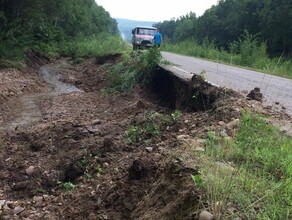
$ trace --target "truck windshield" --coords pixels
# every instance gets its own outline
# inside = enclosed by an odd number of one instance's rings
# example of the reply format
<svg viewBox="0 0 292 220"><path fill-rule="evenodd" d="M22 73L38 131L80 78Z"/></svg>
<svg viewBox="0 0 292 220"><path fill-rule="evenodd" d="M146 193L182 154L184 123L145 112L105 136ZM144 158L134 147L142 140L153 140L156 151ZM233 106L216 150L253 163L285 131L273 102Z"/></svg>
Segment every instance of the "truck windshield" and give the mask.
<svg viewBox="0 0 292 220"><path fill-rule="evenodd" d="M137 32L139 35L152 35L153 36L155 34L156 30L154 29L149 29L139 28Z"/></svg>

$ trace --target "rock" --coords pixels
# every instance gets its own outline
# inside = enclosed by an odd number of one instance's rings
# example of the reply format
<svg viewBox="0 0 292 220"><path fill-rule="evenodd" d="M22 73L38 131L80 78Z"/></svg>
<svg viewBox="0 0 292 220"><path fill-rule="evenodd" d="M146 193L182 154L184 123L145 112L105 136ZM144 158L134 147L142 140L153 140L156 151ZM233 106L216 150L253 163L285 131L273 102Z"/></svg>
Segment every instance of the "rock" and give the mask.
<svg viewBox="0 0 292 220"><path fill-rule="evenodd" d="M225 122L224 121L220 121L219 120L218 125L223 126L225 125Z"/></svg>
<svg viewBox="0 0 292 220"><path fill-rule="evenodd" d="M100 119L96 119L92 121L92 125L96 125L101 124L101 120Z"/></svg>
<svg viewBox="0 0 292 220"><path fill-rule="evenodd" d="M44 199L43 196L34 196L33 199L34 202L39 203L43 202Z"/></svg>
<svg viewBox="0 0 292 220"><path fill-rule="evenodd" d="M153 147L147 147L145 148L147 152L151 153L153 151Z"/></svg>
<svg viewBox="0 0 292 220"><path fill-rule="evenodd" d="M190 145L197 148L197 147L204 148L206 141L205 139L194 139L190 141Z"/></svg>
<svg viewBox="0 0 292 220"><path fill-rule="evenodd" d="M156 163L157 162L161 159L161 154L157 153L155 153L153 157L153 159Z"/></svg>
<svg viewBox="0 0 292 220"><path fill-rule="evenodd" d="M201 152L205 152L205 149L202 147L198 147L194 149L196 150L195 151Z"/></svg>
<svg viewBox="0 0 292 220"><path fill-rule="evenodd" d="M214 218L213 214L209 213L211 212L206 211L202 211L199 215L199 220L213 220Z"/></svg>
<svg viewBox="0 0 292 220"><path fill-rule="evenodd" d="M226 170L231 171L231 172L235 170L235 168L231 165L229 163L217 161L216 161L215 165L216 164L218 168Z"/></svg>
<svg viewBox="0 0 292 220"><path fill-rule="evenodd" d="M261 92L260 93L260 88L256 87L254 89L250 91L250 92L247 96L248 98L252 100L261 101L263 100L263 96Z"/></svg>
<svg viewBox="0 0 292 220"><path fill-rule="evenodd" d="M228 207L227 210L231 213L229 214L233 214L238 210L234 207Z"/></svg>
<svg viewBox="0 0 292 220"><path fill-rule="evenodd" d="M6 208L13 209L14 209L14 202L12 201L7 201L5 205L6 206L8 207Z"/></svg>
<svg viewBox="0 0 292 220"><path fill-rule="evenodd" d="M34 166L30 166L25 170L26 174L31 176L35 171L35 167Z"/></svg>
<svg viewBox="0 0 292 220"><path fill-rule="evenodd" d="M226 138L224 137L228 137L228 136L225 129L220 132L220 136Z"/></svg>
<svg viewBox="0 0 292 220"><path fill-rule="evenodd" d="M181 141L185 141L185 140L190 138L190 136L188 135L178 135L177 138L177 140Z"/></svg>
<svg viewBox="0 0 292 220"><path fill-rule="evenodd" d="M5 205L6 201L7 200L0 200L0 208L1 210L4 205Z"/></svg>
<svg viewBox="0 0 292 220"><path fill-rule="evenodd" d="M13 214L18 215L26 209L19 206L18 206L14 208L13 213Z"/></svg>
<svg viewBox="0 0 292 220"><path fill-rule="evenodd" d="M234 119L234 120L229 123L228 123L226 127L231 130L232 130L238 127L240 122L240 120L238 119Z"/></svg>
<svg viewBox="0 0 292 220"><path fill-rule="evenodd" d="M167 148L163 147L159 146L158 149L159 152L164 152L166 149Z"/></svg>
<svg viewBox="0 0 292 220"><path fill-rule="evenodd" d="M108 167L109 165L109 163L105 162L103 163L103 167Z"/></svg>

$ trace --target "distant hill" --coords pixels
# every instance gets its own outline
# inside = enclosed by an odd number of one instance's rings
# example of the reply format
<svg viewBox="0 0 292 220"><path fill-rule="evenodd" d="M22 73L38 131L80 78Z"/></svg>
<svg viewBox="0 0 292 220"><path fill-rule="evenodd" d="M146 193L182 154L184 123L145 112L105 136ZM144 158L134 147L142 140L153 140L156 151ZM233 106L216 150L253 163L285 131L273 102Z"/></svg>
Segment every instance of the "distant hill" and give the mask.
<svg viewBox="0 0 292 220"><path fill-rule="evenodd" d="M118 28L120 32L121 36L125 41L130 43L131 41L132 34L131 33L132 29L136 26L154 26L152 25L158 22L142 21L129 20L127 19L115 18L118 23Z"/></svg>

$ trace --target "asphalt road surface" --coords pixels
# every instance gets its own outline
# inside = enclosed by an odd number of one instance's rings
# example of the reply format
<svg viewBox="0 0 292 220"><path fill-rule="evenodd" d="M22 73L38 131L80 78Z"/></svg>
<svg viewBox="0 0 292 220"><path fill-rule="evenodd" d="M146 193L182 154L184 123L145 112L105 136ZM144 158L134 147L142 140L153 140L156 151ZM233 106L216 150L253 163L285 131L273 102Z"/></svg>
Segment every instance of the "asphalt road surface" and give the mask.
<svg viewBox="0 0 292 220"><path fill-rule="evenodd" d="M246 93L252 90L256 87L260 88L261 92L264 97L264 104L286 108L286 112L292 115L292 80L266 74L232 66L221 64L192 57L180 55L172 53L166 52L162 52L163 58L174 64L175 68L181 69L183 73L183 78L191 78L193 73L199 74L203 71L205 72L206 80L213 84L223 87L229 88L239 92L244 92Z"/></svg>

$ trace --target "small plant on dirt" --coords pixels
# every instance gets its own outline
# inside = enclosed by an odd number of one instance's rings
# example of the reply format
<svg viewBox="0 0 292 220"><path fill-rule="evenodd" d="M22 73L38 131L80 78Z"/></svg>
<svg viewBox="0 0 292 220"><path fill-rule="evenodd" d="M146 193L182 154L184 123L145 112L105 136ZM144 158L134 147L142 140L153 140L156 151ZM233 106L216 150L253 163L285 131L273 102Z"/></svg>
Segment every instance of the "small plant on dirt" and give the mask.
<svg viewBox="0 0 292 220"><path fill-rule="evenodd" d="M126 135L129 140L135 142L140 141L140 138L142 134L142 132L137 126L133 125L126 131Z"/></svg>
<svg viewBox="0 0 292 220"><path fill-rule="evenodd" d="M175 110L171 115L173 122L177 122L179 118L180 118L182 114L181 111L177 110Z"/></svg>
<svg viewBox="0 0 292 220"><path fill-rule="evenodd" d="M148 142L153 138L155 138L160 137L160 136L165 129L169 126L174 124L178 119L180 115L179 111L176 112L171 115L162 114L154 111L151 112L144 116L144 120L141 122L132 124L126 132L126 135L128 139L132 142L137 142L141 141Z"/></svg>
<svg viewBox="0 0 292 220"><path fill-rule="evenodd" d="M103 169L101 165L99 164L97 164L95 168L96 172L99 174L103 174Z"/></svg>
<svg viewBox="0 0 292 220"><path fill-rule="evenodd" d="M87 156L83 156L85 157L81 157L83 158L78 161L78 165L83 168L85 168L87 166L88 162L88 157Z"/></svg>
<svg viewBox="0 0 292 220"><path fill-rule="evenodd" d="M200 74L201 79L204 81L206 80L206 70L202 70L202 72Z"/></svg>
<svg viewBox="0 0 292 220"><path fill-rule="evenodd" d="M84 175L86 179L92 179L92 175L86 172L85 171Z"/></svg>
<svg viewBox="0 0 292 220"><path fill-rule="evenodd" d="M70 191L76 188L76 185L70 182L67 182L63 183L63 185L64 189Z"/></svg>
<svg viewBox="0 0 292 220"><path fill-rule="evenodd" d="M198 175L191 175L191 177L193 181L195 184L195 185L202 186L203 185L203 181L200 174L196 174Z"/></svg>

